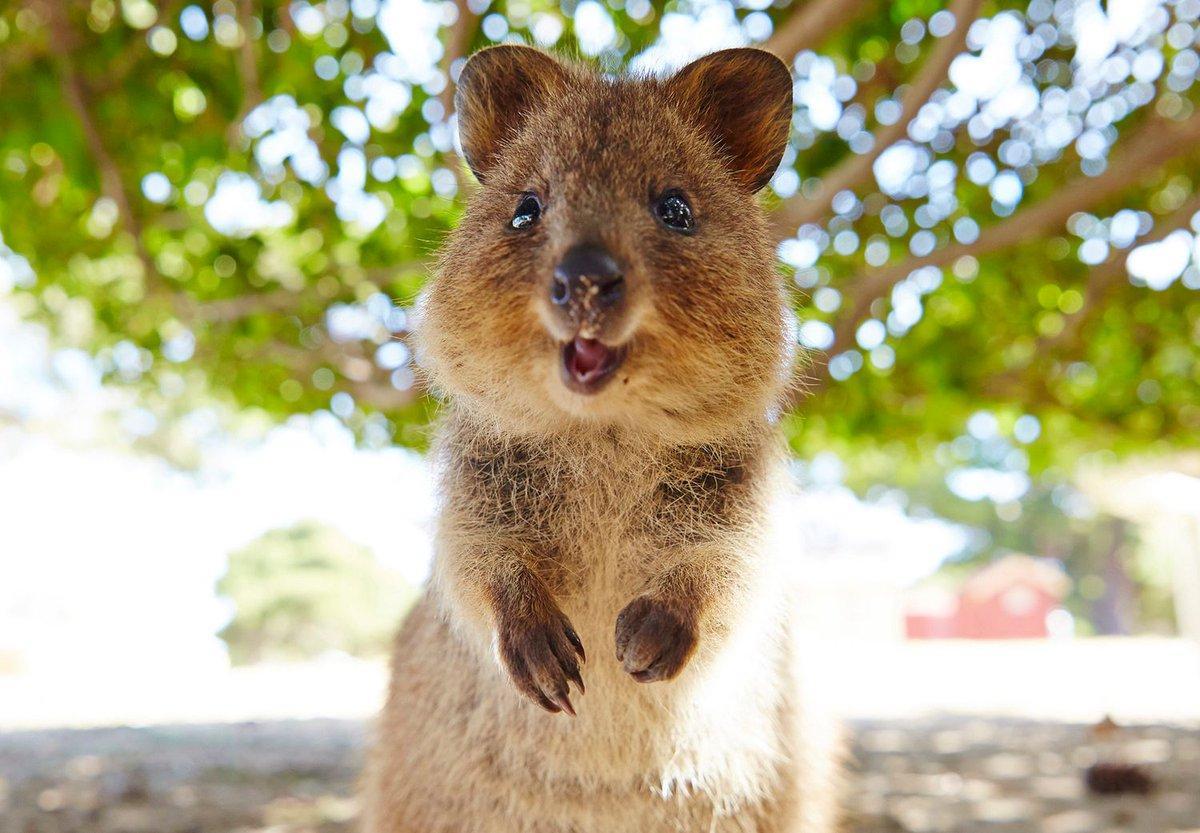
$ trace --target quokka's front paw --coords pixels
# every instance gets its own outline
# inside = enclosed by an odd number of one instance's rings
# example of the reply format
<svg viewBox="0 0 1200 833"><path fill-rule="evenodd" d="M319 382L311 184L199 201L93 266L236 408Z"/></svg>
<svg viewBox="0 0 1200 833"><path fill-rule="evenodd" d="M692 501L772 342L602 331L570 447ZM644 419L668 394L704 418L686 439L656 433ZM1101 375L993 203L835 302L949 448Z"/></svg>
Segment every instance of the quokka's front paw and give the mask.
<svg viewBox="0 0 1200 833"><path fill-rule="evenodd" d="M670 679L678 675L694 651L697 641L696 618L680 607L649 596L641 596L629 603L618 615L615 632L617 658L624 668L636 681L644 683Z"/></svg>
<svg viewBox="0 0 1200 833"><path fill-rule="evenodd" d="M569 683L574 681L581 694L585 691L578 663L586 659L582 643L566 616L550 601L534 610L502 616L498 630L499 654L505 667L519 691L535 703L551 713L565 712L573 717L576 713L569 699Z"/></svg>

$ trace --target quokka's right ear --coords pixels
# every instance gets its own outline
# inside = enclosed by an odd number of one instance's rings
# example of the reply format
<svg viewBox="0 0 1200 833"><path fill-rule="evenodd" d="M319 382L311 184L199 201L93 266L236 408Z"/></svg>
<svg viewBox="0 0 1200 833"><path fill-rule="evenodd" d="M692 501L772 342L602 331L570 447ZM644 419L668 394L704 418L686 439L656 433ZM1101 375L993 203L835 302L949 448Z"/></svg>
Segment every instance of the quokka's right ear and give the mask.
<svg viewBox="0 0 1200 833"><path fill-rule="evenodd" d="M504 146L519 130L525 119L567 82L567 73L564 67L550 55L531 47L516 45L501 45L479 51L470 58L461 71L455 96L459 134L465 160L479 181L484 182Z"/></svg>
<svg viewBox="0 0 1200 833"><path fill-rule="evenodd" d="M679 106L708 136L727 161L734 176L752 192L760 189L770 181L786 149L792 112L792 80L787 66L772 53L752 48L734 48L716 52L693 61L668 80L667 88Z"/></svg>

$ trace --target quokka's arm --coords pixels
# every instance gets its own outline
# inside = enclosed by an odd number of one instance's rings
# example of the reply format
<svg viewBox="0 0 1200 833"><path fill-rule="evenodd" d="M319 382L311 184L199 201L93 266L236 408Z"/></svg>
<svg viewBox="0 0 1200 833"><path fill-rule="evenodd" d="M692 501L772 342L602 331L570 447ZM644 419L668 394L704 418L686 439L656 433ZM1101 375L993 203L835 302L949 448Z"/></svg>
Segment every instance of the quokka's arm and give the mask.
<svg viewBox="0 0 1200 833"><path fill-rule="evenodd" d="M584 688L579 665L585 658L584 647L566 615L559 608L536 569L537 557L528 547L514 540L505 540L503 534L469 534L442 533L432 582L455 624L491 639L498 659L520 693L551 713L575 714L569 695L569 683L574 682L581 693Z"/></svg>
<svg viewBox="0 0 1200 833"><path fill-rule="evenodd" d="M705 547L672 553L674 563L655 575L618 615L615 628L616 656L626 672L639 682L645 683L672 679L680 673L694 653L701 640L720 640L734 617L730 611L745 603L750 579L748 563L722 548Z"/></svg>
<svg viewBox="0 0 1200 833"><path fill-rule="evenodd" d="M762 451L740 447L698 446L680 449L667 463L649 513L648 543L655 550L647 560L649 579L618 615L615 630L616 654L625 671L640 683L672 679L681 672L701 642L720 640L750 595L763 533L763 491L768 481Z"/></svg>

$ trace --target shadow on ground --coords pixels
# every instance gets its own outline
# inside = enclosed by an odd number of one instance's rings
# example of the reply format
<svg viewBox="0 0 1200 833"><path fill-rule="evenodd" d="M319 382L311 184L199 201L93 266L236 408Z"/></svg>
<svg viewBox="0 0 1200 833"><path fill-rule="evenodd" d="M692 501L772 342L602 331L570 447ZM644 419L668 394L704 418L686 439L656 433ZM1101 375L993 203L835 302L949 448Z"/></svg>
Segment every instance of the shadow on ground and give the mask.
<svg viewBox="0 0 1200 833"><path fill-rule="evenodd" d="M367 730L359 721L309 720L165 727L27 731L0 734L0 833L211 833L241 831L340 833L353 830L359 809L353 792ZM1200 828L1200 729L1157 725L1098 732L1087 726L962 718L855 722L847 830L859 833L950 831L957 833L1196 833ZM1087 793L1082 773L1099 761L1136 763L1155 781L1152 794L1100 797Z"/></svg>

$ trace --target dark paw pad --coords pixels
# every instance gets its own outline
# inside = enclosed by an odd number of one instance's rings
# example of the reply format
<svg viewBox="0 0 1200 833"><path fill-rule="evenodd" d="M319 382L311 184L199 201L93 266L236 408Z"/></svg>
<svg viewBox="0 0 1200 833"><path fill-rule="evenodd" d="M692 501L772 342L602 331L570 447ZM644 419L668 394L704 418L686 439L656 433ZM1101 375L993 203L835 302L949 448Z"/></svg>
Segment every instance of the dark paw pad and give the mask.
<svg viewBox="0 0 1200 833"><path fill-rule="evenodd" d="M642 596L629 603L618 616L616 626L616 656L626 672L639 682L644 683L671 679L681 671L696 647L696 627L694 618L679 608L653 598Z"/></svg>

